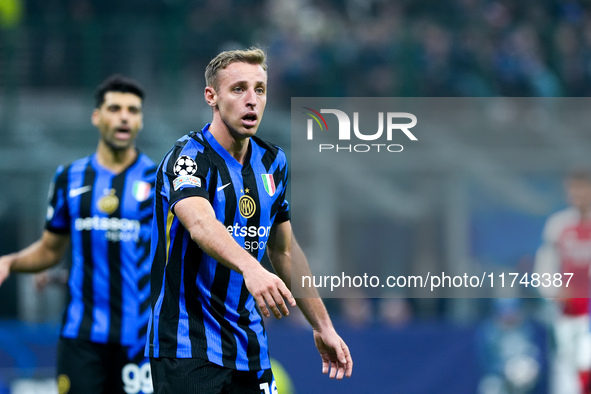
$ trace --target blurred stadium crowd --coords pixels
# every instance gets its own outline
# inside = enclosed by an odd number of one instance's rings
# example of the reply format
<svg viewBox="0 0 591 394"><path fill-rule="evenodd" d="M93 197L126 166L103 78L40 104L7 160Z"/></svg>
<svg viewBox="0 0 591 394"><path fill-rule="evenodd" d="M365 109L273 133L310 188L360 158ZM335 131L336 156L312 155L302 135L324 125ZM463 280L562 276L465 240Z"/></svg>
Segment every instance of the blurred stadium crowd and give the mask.
<svg viewBox="0 0 591 394"><path fill-rule="evenodd" d="M320 1L290 0L245 2L234 0L138 0L121 2L97 0L4 0L0 10L4 24L0 38L0 81L5 84L39 87L65 86L69 87L92 86L96 79L115 70L131 73L156 84L173 83L175 89L184 86L182 81L204 65L205 60L221 48L259 44L268 48L273 66L270 71L277 98L305 96L586 96L590 94L591 64L591 15L589 2L582 0L453 0L449 1L325 0Z"/></svg>

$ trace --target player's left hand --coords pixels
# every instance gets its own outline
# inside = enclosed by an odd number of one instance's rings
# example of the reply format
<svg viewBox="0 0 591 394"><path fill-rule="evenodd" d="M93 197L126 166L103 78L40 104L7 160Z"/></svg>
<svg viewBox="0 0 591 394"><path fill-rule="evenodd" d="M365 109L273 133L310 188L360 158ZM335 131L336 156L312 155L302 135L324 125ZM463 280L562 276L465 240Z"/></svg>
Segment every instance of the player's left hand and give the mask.
<svg viewBox="0 0 591 394"><path fill-rule="evenodd" d="M351 377L353 366L353 361L348 347L346 344L333 328L322 331L314 330L314 341L322 359L322 374L328 374L331 379L335 378L340 380L344 377Z"/></svg>

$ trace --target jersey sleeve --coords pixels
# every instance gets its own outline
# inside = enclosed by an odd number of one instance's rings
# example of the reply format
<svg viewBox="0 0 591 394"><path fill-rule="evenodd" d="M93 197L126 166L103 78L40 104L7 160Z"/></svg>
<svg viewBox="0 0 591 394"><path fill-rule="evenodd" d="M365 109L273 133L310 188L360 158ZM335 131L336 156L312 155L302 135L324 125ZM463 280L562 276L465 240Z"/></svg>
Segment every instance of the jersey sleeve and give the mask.
<svg viewBox="0 0 591 394"><path fill-rule="evenodd" d="M155 191L155 181L156 167L153 165L145 170L141 180L150 185L149 193L146 199L140 203L138 214L140 222L140 234L139 238L140 242L145 243L148 245L147 249L149 250L149 245L151 234L153 215L153 206Z"/></svg>
<svg viewBox="0 0 591 394"><path fill-rule="evenodd" d="M66 234L70 232L70 215L67 198L68 194L68 178L67 171L63 166L59 166L55 173L49 188L48 198L49 200L46 216L46 223L45 227L48 231L59 234Z"/></svg>
<svg viewBox="0 0 591 394"><path fill-rule="evenodd" d="M288 201L286 197L288 184L288 167L287 160L283 151L280 150L283 160L283 167L280 172L281 176L281 193L279 197L279 205L277 214L275 220L276 224L290 220L290 210Z"/></svg>
<svg viewBox="0 0 591 394"><path fill-rule="evenodd" d="M556 244L558 240L560 229L560 215L553 214L545 223L542 233L542 242L535 254L534 267L534 272L535 272L541 275L546 274L554 275L560 271L560 258L558 253ZM539 290L542 296L549 298L556 297L559 289L552 286L548 287L540 287Z"/></svg>
<svg viewBox="0 0 591 394"><path fill-rule="evenodd" d="M187 143L183 148L173 149L170 155L165 166L163 165L164 177L167 181L165 187L170 208L174 213L174 205L179 201L185 198L190 197L197 196L209 199L209 194L208 190L211 173L211 163L209 158L206 154L203 146L195 142L191 143Z"/></svg>

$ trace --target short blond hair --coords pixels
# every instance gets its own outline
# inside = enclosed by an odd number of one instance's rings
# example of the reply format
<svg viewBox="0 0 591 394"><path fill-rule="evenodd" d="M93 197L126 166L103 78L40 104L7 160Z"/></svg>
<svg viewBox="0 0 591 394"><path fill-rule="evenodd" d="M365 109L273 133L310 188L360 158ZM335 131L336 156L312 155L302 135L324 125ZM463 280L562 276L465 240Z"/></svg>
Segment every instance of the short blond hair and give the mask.
<svg viewBox="0 0 591 394"><path fill-rule="evenodd" d="M225 69L230 64L236 62L242 62L252 64L257 64L261 66L265 72L267 71L266 54L261 48L253 47L246 50L235 50L222 52L210 61L205 71L205 75L206 85L217 90L219 86L218 75L220 70Z"/></svg>

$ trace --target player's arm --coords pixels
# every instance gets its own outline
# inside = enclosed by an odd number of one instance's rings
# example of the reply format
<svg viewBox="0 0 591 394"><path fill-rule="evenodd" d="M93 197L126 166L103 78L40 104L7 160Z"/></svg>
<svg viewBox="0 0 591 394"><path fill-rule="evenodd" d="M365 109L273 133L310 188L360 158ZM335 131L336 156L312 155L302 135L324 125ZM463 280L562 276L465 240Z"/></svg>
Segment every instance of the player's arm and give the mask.
<svg viewBox="0 0 591 394"><path fill-rule="evenodd" d="M247 289L251 293L264 316L269 317L270 315L267 304L277 319L289 314L284 298L290 305L295 306L295 300L284 282L277 276L268 271L233 239L224 226L215 216L213 208L207 199L200 197L188 197L181 200L174 205L174 213L189 232L193 240L212 258L243 275Z"/></svg>
<svg viewBox="0 0 591 394"><path fill-rule="evenodd" d="M313 328L315 344L322 358L322 373L330 373L330 378L342 379L344 377L350 377L352 373L353 363L348 346L336 332L325 306L316 289L312 287L306 295L306 298L297 298L297 304ZM311 274L308 262L302 250L296 240L292 236L291 221L286 221L273 226L267 245L267 252L271 262L278 275L287 283L291 283L292 272L298 277Z"/></svg>
<svg viewBox="0 0 591 394"><path fill-rule="evenodd" d="M21 251L0 257L0 285L8 277L11 272L38 272L58 264L61 260L69 244L69 235L64 235L58 234L45 230L40 239Z"/></svg>

